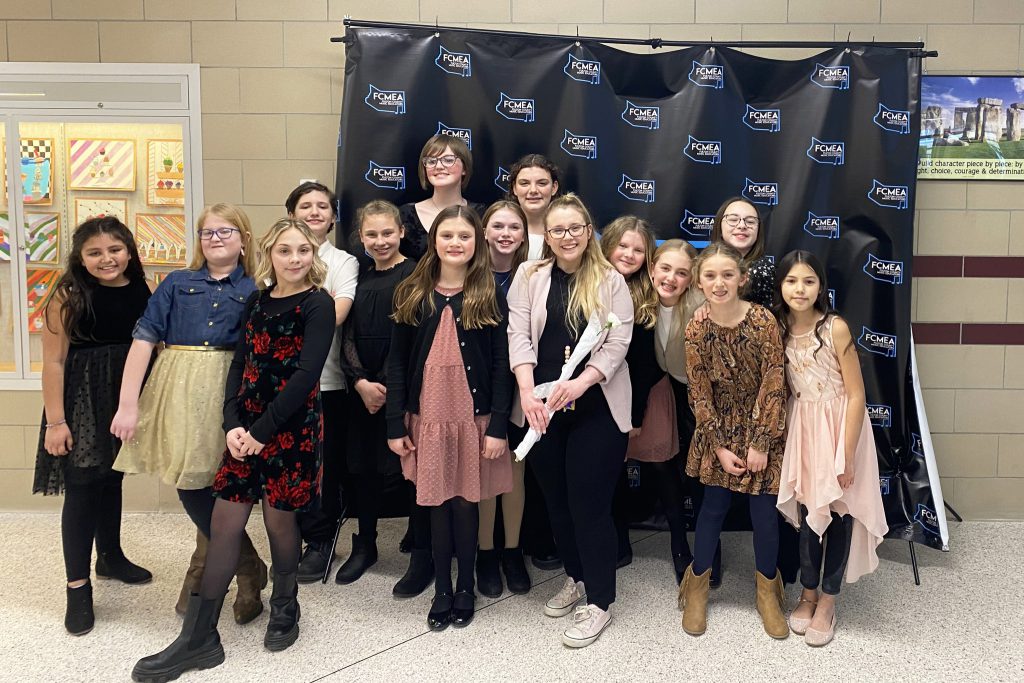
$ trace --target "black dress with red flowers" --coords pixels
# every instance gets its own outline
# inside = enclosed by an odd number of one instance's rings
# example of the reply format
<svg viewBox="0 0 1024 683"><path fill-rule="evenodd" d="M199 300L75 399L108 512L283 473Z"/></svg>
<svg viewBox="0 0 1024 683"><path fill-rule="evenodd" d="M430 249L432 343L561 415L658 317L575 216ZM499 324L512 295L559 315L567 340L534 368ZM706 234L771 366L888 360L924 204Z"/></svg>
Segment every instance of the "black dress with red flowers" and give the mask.
<svg viewBox="0 0 1024 683"><path fill-rule="evenodd" d="M316 503L320 491L323 422L319 378L333 339L335 324L334 305L329 295L317 288L282 298L271 297L270 290L254 293L245 306L244 331L235 352L226 383L224 414L225 433L240 426L264 446L259 454L238 461L226 451L213 485L214 495L233 502L256 503L264 497L272 507L286 511L308 510Z"/></svg>

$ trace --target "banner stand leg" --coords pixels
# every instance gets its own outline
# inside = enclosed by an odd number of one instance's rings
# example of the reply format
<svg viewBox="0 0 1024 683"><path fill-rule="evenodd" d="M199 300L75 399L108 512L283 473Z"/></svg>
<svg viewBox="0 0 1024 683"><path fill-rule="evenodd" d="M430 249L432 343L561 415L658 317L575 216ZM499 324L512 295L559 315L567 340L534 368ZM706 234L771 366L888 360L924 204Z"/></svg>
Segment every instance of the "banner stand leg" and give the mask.
<svg viewBox="0 0 1024 683"><path fill-rule="evenodd" d="M947 502L944 503L945 508L949 511L956 521L962 523L963 519L961 515Z"/></svg>
<svg viewBox="0 0 1024 683"><path fill-rule="evenodd" d="M921 584L919 570L914 541L909 541L909 546L915 585L920 586Z"/></svg>
<svg viewBox="0 0 1024 683"><path fill-rule="evenodd" d="M321 584L326 584L330 575L335 553L336 546L339 538L342 526L348 519L348 506L344 505L336 529L331 547L331 553L329 558L323 575L321 579Z"/></svg>

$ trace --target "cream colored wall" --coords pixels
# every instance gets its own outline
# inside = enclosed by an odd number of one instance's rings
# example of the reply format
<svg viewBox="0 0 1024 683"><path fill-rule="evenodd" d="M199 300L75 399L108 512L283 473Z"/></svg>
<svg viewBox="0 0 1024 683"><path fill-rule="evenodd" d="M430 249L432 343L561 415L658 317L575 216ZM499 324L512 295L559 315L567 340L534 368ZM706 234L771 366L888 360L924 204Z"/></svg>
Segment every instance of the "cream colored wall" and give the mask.
<svg viewBox="0 0 1024 683"><path fill-rule="evenodd" d="M941 56L925 61L928 73L1019 74L1024 67L1024 0L545 0L479 0L467 3L426 0L117 0L0 0L0 57L11 61L194 62L201 64L205 199L241 203L259 227L278 216L283 198L301 177L333 181L344 64L343 47L328 40L343 33L343 16L386 21L415 22L572 34L690 40L923 40ZM1024 518L1024 422L1017 413L1024 402L1024 346L919 346L921 376L947 498L968 518ZM1020 183L924 183L919 183L917 252L926 255L1024 256L1024 189ZM1024 280L923 278L914 282L915 321L1024 322ZM29 495L41 404L37 392L0 392L0 506L9 509L55 509L60 502ZM178 509L174 491L137 477L126 486L127 509ZM814 51L761 51L761 55L800 57Z"/></svg>

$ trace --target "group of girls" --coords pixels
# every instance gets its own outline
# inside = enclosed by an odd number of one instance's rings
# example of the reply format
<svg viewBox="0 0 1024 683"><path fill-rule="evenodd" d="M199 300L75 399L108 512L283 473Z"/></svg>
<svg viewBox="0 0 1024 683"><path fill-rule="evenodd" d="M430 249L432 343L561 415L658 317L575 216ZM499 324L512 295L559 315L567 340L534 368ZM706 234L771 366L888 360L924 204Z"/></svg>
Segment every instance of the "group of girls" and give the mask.
<svg viewBox="0 0 1024 683"><path fill-rule="evenodd" d="M534 530L541 548L547 519L567 581L543 606L552 618L573 614L561 640L571 648L592 644L610 623L618 555L612 502L627 458L641 462L666 514L685 632L704 633L709 590L719 578L720 532L733 497L745 498L753 524L758 608L768 634L783 639L791 629L816 646L831 640L839 584L873 570L885 524L859 366L848 328L827 304L824 270L811 253L793 251L776 266L764 253L765 234L756 207L742 199L727 200L717 214L712 244L699 255L682 239L655 246L653 229L640 219L622 216L598 235L588 210L576 194L559 195L558 169L541 155L528 155L512 166L510 197L479 213L461 194L471 174L472 157L459 139L439 134L424 145L418 173L431 198L401 207L372 201L356 215L359 259L330 245L335 203L329 188L308 182L286 200L289 218L276 222L256 245L246 214L226 203L204 209L196 225L200 248L190 268L169 274L151 296L132 235L116 218L90 220L76 229L68 264L46 313L43 421L34 490L66 495L61 527L68 580L66 628L79 635L94 627L89 562L95 538L98 576L139 584L152 575L125 558L119 539L122 472L151 472L175 487L197 531L197 543L176 608L185 616L181 634L167 649L138 661L132 676L139 681L171 680L187 669L215 667L225 658L215 626L230 579L238 577L235 619L243 624L260 615L268 571L244 531L253 504L260 501L271 547L274 583L265 643L269 650L287 649L298 638L298 583L324 576L333 557L340 480L358 511L358 532L335 581L355 582L377 560L376 527L388 475L404 474L410 506L409 569L393 590L397 597L415 596L435 582L427 623L432 630L467 625L474 618L475 586L488 597L502 592L501 572L513 593L531 590L520 537L530 504L528 472L538 483L547 512ZM787 622L779 557L778 509L799 532L801 599ZM572 350L595 323L601 326L596 342L572 376L538 399L535 387L557 381ZM684 491L702 483L693 551L686 540ZM523 466L510 455L529 427L542 435Z"/></svg>

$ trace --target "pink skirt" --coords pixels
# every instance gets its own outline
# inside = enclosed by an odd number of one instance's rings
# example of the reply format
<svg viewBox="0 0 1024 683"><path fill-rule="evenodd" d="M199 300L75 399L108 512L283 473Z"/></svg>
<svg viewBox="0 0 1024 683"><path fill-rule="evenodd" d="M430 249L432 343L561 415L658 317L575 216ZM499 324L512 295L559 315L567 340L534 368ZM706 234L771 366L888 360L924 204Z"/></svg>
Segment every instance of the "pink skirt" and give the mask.
<svg viewBox="0 0 1024 683"><path fill-rule="evenodd" d="M649 392L647 407L639 435L629 440L625 458L645 462L664 462L669 460L679 452L679 440L674 393L671 386L667 373Z"/></svg>

